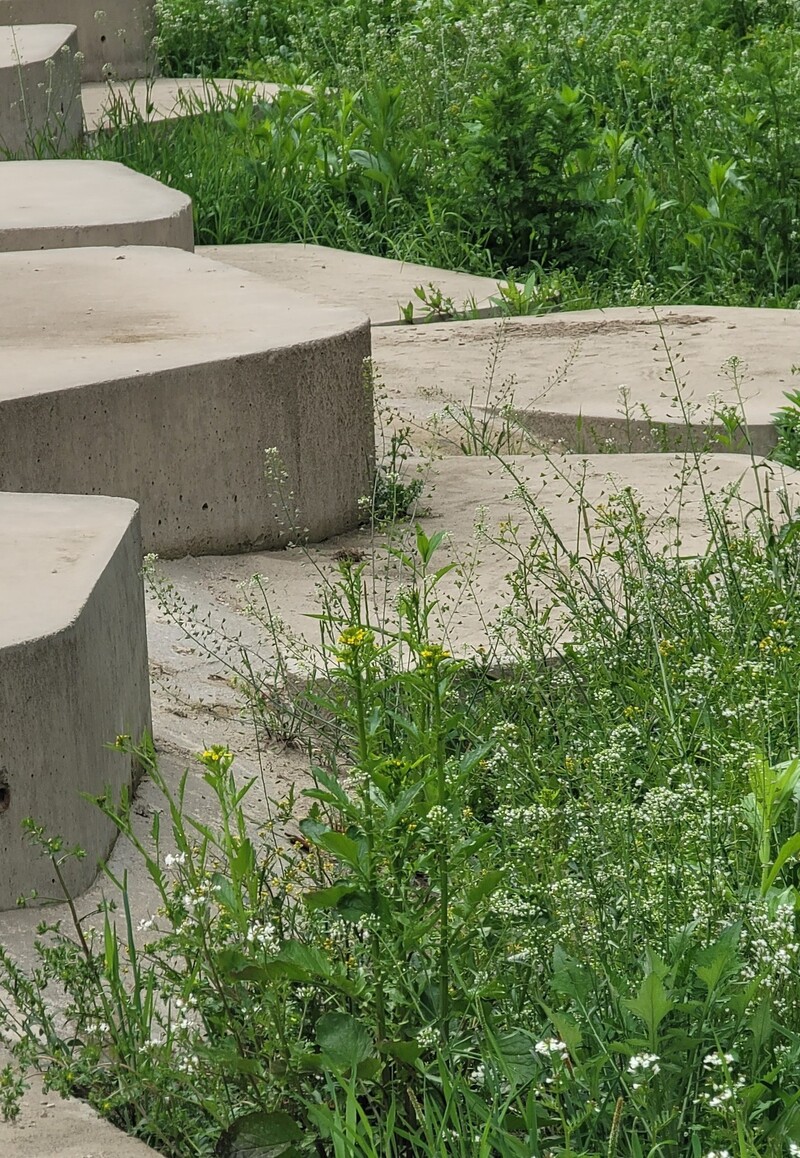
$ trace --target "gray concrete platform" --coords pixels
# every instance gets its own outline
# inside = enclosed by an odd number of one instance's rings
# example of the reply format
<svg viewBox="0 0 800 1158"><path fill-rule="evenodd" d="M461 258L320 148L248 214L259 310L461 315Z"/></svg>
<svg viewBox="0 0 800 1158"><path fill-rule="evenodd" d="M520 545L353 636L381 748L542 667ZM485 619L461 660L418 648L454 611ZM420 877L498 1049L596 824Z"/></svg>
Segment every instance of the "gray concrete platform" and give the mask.
<svg viewBox="0 0 800 1158"><path fill-rule="evenodd" d="M184 194L118 163L101 161L60 159L8 162L0 165L0 252L92 246L160 245L177 247L189 251L193 249L192 201Z"/></svg>
<svg viewBox="0 0 800 1158"><path fill-rule="evenodd" d="M785 403L784 392L798 387L791 368L800 362L800 314L795 311L684 306L649 309L610 309L552 315L546 317L442 324L411 330L397 327L374 330L373 354L391 400L418 427L418 437L425 442L425 424L449 403L470 408L475 416L501 417L504 410L546 444L576 451L647 451L684 448L687 420L696 444L725 432L715 412L721 406L743 406L753 448L757 454L768 454L777 441L771 415ZM460 434L451 424L446 437L457 446ZM737 387L728 361L739 358ZM746 450L746 439L739 433L733 450Z"/></svg>
<svg viewBox="0 0 800 1158"><path fill-rule="evenodd" d="M225 78L209 80L194 78L143 78L125 83L118 81L85 83L82 88L82 98L86 131L92 133L138 118L149 122L175 120L184 116L198 114L237 103L239 92L251 93L254 100L271 101L280 90L280 86L262 82L249 82Z"/></svg>
<svg viewBox="0 0 800 1158"><path fill-rule="evenodd" d="M517 527L516 538L523 548L542 540L542 550L554 548L555 536L533 512L541 508L566 549L586 554L610 538L601 504L626 487L634 488L648 517L650 542L655 550L691 556L703 551L708 541L703 493L717 495L735 485L739 493L728 510L734 525L750 515L767 492L776 511L776 488L784 486L793 508L800 504L800 472L734 454L708 455L696 470L691 456L636 454L584 456L508 456L509 471L490 458L466 456L445 458L426 468L426 490L405 531L407 553L414 556L414 523L419 522L429 535L440 530L448 535L437 557L437 567L451 561L458 565L440 584L432 633L457 655L469 655L480 645L497 648L502 656L505 644L494 635L500 613L512 597L509 579L520 550L509 540L510 526ZM296 671L308 670L313 662L312 646L319 641L320 625L308 616L320 612L320 587L338 581L338 561L343 555L366 562L364 577L372 621L392 627L397 594L410 580L386 549L384 538L362 529L308 548L241 556L173 560L160 568L188 604L217 623L224 620L232 637L238 635L268 662L276 653L262 630L260 643L246 606L265 611L262 591L250 581L260 575L272 609L285 626L283 636ZM202 652L188 653L180 631L151 606L148 612L151 652L195 686ZM547 585L531 573L528 578L531 600L548 600ZM523 481L531 503L523 503L516 488Z"/></svg>
<svg viewBox="0 0 800 1158"><path fill-rule="evenodd" d="M153 41L155 30L152 0L104 0L101 6L95 0L0 0L0 25L12 24L23 25L67 22L76 26L78 31L78 46L84 58L81 69L82 79L89 81L101 81L108 75L123 79L147 75L153 71L155 64Z"/></svg>
<svg viewBox="0 0 800 1158"><path fill-rule="evenodd" d="M16 156L50 155L65 151L81 136L82 124L77 31L72 23L52 23L11 26L4 20L2 4L0 0L0 160L10 154Z"/></svg>
<svg viewBox="0 0 800 1158"><path fill-rule="evenodd" d="M12 1122L0 1122L0 1153L5 1158L154 1158L156 1152L136 1139L126 1135L99 1117L88 1104L73 1098L61 1099L57 1093L43 1093L41 1078L34 1078L30 1089L24 1097L19 1118ZM0 1049L0 1067L6 1063L7 1056Z"/></svg>
<svg viewBox="0 0 800 1158"><path fill-rule="evenodd" d="M108 856L116 831L80 793L99 794L132 785L131 760L103 748L122 732L138 737L151 725L138 510L129 500L85 496L0 493L0 520L4 545L0 570L0 864L0 910L14 907L18 896L37 890L42 898L60 895L52 867L27 840L20 825L29 816L46 827L48 835L63 836L66 846L80 845L87 854L84 860L69 860L63 871L70 888L79 893L93 882L99 860Z"/></svg>
<svg viewBox="0 0 800 1158"><path fill-rule="evenodd" d="M363 362L370 352L369 322L359 313L327 307L248 274L175 249L138 246L121 249L83 248L0 255L0 490L105 494L133 498L140 503L144 549L170 555L238 551L286 543L306 527L312 539L325 538L357 523L359 498L367 489L374 446L371 400L363 379ZM275 448L288 478L285 487L265 481L265 450Z"/></svg>
<svg viewBox="0 0 800 1158"><path fill-rule="evenodd" d="M373 256L353 253L322 246L287 243L283 244L259 244L199 247L198 252L215 260L247 270L315 297L327 303L350 306L367 313L373 326L395 325L401 322L400 307L413 301L415 321L424 320L425 309L414 293L415 286L429 287L431 283L452 299L458 309L475 307L480 314L495 310L490 299L498 294L497 282L492 279Z"/></svg>

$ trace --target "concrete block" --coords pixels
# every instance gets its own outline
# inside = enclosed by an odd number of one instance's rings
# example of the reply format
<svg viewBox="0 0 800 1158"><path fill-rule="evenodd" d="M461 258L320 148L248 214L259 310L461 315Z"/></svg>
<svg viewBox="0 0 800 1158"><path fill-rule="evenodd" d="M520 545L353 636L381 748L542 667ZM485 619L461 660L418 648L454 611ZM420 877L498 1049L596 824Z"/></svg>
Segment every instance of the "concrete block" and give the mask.
<svg viewBox="0 0 800 1158"><path fill-rule="evenodd" d="M139 118L147 122L176 120L182 117L237 104L241 90L252 94L253 100L269 102L275 98L281 87L274 84L227 79L171 78L145 78L124 83L117 81L85 83L82 88L82 99L86 131L91 133Z"/></svg>
<svg viewBox="0 0 800 1158"><path fill-rule="evenodd" d="M371 353L368 320L356 312L327 307L257 277L175 249L130 246L124 249L86 248L0 255L0 490L105 494L133 498L140 503L145 550L168 555L222 553L282 545L307 529L311 540L325 538L358 523L358 499L368 490L374 443L371 399L363 381L363 361ZM288 478L285 486L264 480L265 450L275 448Z"/></svg>
<svg viewBox="0 0 800 1158"><path fill-rule="evenodd" d="M10 155L29 156L64 152L82 133L82 115L77 34L73 24L55 24L0 27L0 158ZM0 0L0 24L2 24L2 0Z"/></svg>
<svg viewBox="0 0 800 1158"><path fill-rule="evenodd" d="M90 246L124 246L131 245L172 246L190 251L193 247L192 204L188 196L118 163L98 161L61 159L53 160L7 162L0 166L0 252Z"/></svg>
<svg viewBox="0 0 800 1158"><path fill-rule="evenodd" d="M83 56L81 72L83 81L102 81L108 76L124 79L149 75L155 67L153 40L155 32L153 0L103 0L102 6L95 0L0 0L0 24L46 24L64 21L76 26L78 31L78 46Z"/></svg>
<svg viewBox="0 0 800 1158"><path fill-rule="evenodd" d="M18 896L36 889L42 897L59 895L52 866L31 847L20 826L27 816L86 851L85 860L68 862L64 872L70 889L80 892L89 886L96 875L98 860L109 855L116 830L81 794L116 793L133 782L130 760L103 747L124 732L137 738L151 725L139 525L136 504L128 500L68 495L0 494L0 516L4 545L0 567L0 901L0 910L13 907Z"/></svg>
<svg viewBox="0 0 800 1158"><path fill-rule="evenodd" d="M719 409L729 407L744 413L749 438L739 429L729 446L717 441L714 448L768 455L777 443L772 414L785 403L784 392L793 389L792 366L800 363L800 314L795 310L672 306L657 309L629 308L572 312L539 317L431 325L415 329L395 327L373 330L374 357L392 402L417 427L419 441L425 442L425 424L448 404L469 408L480 424L485 418L503 423L508 413L543 443L579 453L676 451L709 445L728 434Z"/></svg>
<svg viewBox="0 0 800 1158"><path fill-rule="evenodd" d="M451 300L458 311L473 312L484 317L497 311L491 299L499 295L497 282L493 279L315 245L267 243L200 247L198 252L215 260L253 272L298 291L308 293L325 302L350 306L367 313L373 326L401 324L401 306L414 303L414 321L425 320L425 308L414 292L415 286L436 287Z"/></svg>
<svg viewBox="0 0 800 1158"><path fill-rule="evenodd" d="M519 551L554 550L553 531L565 550L584 557L604 547L612 570L615 541L605 510L611 497L630 489L644 512L649 546L658 553L701 556L709 542L709 521L705 516L707 496L720 503L727 492L726 513L733 528L754 527L758 510L767 507L778 513L777 489L781 488L792 511L800 504L800 471L737 454L713 454L696 461L692 455L628 454L624 455L504 455L504 464L484 456L449 456L430 464L422 476L426 486L413 517L394 527L386 539L366 527L308 548L238 556L177 559L163 563L159 569L196 613L197 621L224 622L229 639L241 636L261 658L266 672L278 656L254 625L245 605L278 610L288 637L304 641L298 649L287 649L290 668L305 678L320 640L317 620L320 580L336 585L341 557L363 558L370 618L390 630L397 628L393 609L409 577L387 550L390 544L414 553L414 525L420 522L427 534L446 533L435 565L458 564L437 586L438 605L430 625L431 637L444 643L457 656L469 656L480 645L507 656L504 635L513 630L501 612L510 605ZM153 604L148 608L151 656L170 673L187 703L209 688L207 669L196 653L187 653L185 637ZM531 568L525 578L528 599L544 608L552 597L552 579ZM546 523L535 514L546 511Z"/></svg>

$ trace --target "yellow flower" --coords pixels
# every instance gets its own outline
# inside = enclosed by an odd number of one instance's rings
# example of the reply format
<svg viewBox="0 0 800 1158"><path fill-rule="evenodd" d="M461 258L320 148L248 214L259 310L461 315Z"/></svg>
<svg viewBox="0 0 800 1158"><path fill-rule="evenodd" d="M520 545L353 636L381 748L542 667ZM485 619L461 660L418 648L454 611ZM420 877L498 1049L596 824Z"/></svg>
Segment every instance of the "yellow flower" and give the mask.
<svg viewBox="0 0 800 1158"><path fill-rule="evenodd" d="M420 654L423 664L427 668L433 668L445 659L450 658L450 652L445 649L440 645L436 644L431 644L421 649Z"/></svg>
<svg viewBox="0 0 800 1158"><path fill-rule="evenodd" d="M367 643L371 643L374 637L372 633L363 627L349 627L342 632L339 638L339 646L356 649Z"/></svg>

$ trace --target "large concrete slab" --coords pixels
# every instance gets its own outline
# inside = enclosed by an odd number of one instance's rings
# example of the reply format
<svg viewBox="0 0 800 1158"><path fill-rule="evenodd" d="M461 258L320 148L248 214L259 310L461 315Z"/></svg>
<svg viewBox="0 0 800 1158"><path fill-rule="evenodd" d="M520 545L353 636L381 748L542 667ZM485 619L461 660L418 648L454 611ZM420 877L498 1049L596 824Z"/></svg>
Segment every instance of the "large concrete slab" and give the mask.
<svg viewBox="0 0 800 1158"><path fill-rule="evenodd" d="M255 101L272 101L282 86L261 82L248 82L225 78L209 80L197 78L144 78L123 83L118 81L85 83L81 89L86 131L93 132L123 124L139 118L147 122L175 120L179 118L235 105L244 95Z"/></svg>
<svg viewBox="0 0 800 1158"><path fill-rule="evenodd" d="M647 451L683 448L687 421L696 445L725 432L716 413L720 406L743 407L753 448L757 454L768 454L777 441L771 416L785 401L784 392L797 387L791 368L800 362L800 315L795 311L685 306L658 309L615 309L559 314L546 317L442 324L411 330L393 327L374 331L373 354L391 400L421 428L449 404L501 421L505 411L545 443L569 450ZM449 439L456 445L464 432L443 421ZM741 431L734 440L736 451L748 448ZM729 362L732 358L740 359L736 375Z"/></svg>
<svg viewBox="0 0 800 1158"><path fill-rule="evenodd" d="M697 469L691 456L636 454L613 456L508 456L506 469L489 457L446 457L428 469L425 492L404 533L401 525L394 534L407 536L407 553L415 555L413 525L418 521L429 534L440 530L448 533L436 564L457 563L440 585L432 632L458 655L469 655L482 644L505 658L510 637L497 639L498 616L511 599L510 579L522 549L556 551L564 564L569 549L585 556L612 541L603 507L609 497L630 486L641 501L654 549L691 556L703 551L708 541L704 493L720 496L724 489L737 486L739 495L728 509L734 525L750 515L768 491L776 511L776 487L785 486L791 506L800 502L800 473L731 453L706 457ZM255 626L248 605L266 616L265 592L270 610L284 626L279 633L291 669L302 674L314 666L312 647L320 641L320 623L309 617L321 612L321 590L333 597L341 558L362 560L371 621L391 627L398 592L409 585L409 576L387 550L384 538L363 529L312 547L238 557L175 560L161 565L162 572L187 603L218 624L223 621L232 640L240 634L268 673L277 653L269 632ZM173 670L196 682L204 647L189 652L175 621L153 607L148 611L151 648ZM550 601L547 582L530 570L528 580L530 601ZM229 659L239 662L234 643ZM519 494L523 483L528 500Z"/></svg>
<svg viewBox="0 0 800 1158"><path fill-rule="evenodd" d="M171 246L191 251L193 247L192 203L189 197L121 164L103 161L58 159L8 162L0 166L0 252L92 246L160 245Z"/></svg>
<svg viewBox="0 0 800 1158"><path fill-rule="evenodd" d="M4 1158L154 1158L156 1152L136 1139L126 1135L100 1118L87 1103L70 1098L62 1099L54 1092L45 1093L40 1078L34 1078L30 1089L24 1097L19 1118L12 1122L0 1122L0 1152ZM0 1049L0 1066L6 1064L8 1057Z"/></svg>
<svg viewBox="0 0 800 1158"><path fill-rule="evenodd" d="M63 152L71 146L81 134L82 124L77 33L74 25L64 23L0 27L0 159L9 156L45 156ZM3 20L2 0L0 0L0 26Z"/></svg>
<svg viewBox="0 0 800 1158"><path fill-rule="evenodd" d="M284 244L259 244L199 247L198 252L213 259L250 271L331 304L347 305L367 313L374 327L401 323L401 307L413 302L415 321L424 320L426 311L421 301L414 294L414 287L423 286L428 290L431 284L452 300L457 310L475 310L484 314L496 310L491 300L498 295L498 283L492 279L389 259L348 252L322 246L288 243Z"/></svg>
<svg viewBox="0 0 800 1158"><path fill-rule="evenodd" d="M132 247L67 249L0 256L0 490L93 493L135 498L140 503L145 550L172 555L235 551L282 544L306 528L312 539L325 538L357 523L359 498L367 489L374 442L371 400L363 378L363 363L370 351L369 323L362 315L321 305L248 274L175 249ZM288 478L285 485L265 481L265 450L275 448Z"/></svg>
<svg viewBox="0 0 800 1158"><path fill-rule="evenodd" d="M42 898L60 895L52 867L26 839L21 824L28 817L45 826L47 833L86 850L85 860L69 860L62 870L70 888L78 892L88 887L96 875L98 861L109 854L116 830L81 794L117 793L132 782L131 761L104 748L123 732L138 737L151 725L138 512L135 503L125 500L86 496L0 493L0 525L3 529L3 552L0 564L0 864L0 910L14 907L18 897L36 890Z"/></svg>
<svg viewBox="0 0 800 1158"><path fill-rule="evenodd" d="M78 31L78 46L83 56L81 70L82 78L87 81L102 81L109 75L122 79L145 76L152 72L155 64L153 41L155 30L152 0L104 0L100 7L96 0L0 0L0 25L13 24L24 25L66 22L76 26Z"/></svg>

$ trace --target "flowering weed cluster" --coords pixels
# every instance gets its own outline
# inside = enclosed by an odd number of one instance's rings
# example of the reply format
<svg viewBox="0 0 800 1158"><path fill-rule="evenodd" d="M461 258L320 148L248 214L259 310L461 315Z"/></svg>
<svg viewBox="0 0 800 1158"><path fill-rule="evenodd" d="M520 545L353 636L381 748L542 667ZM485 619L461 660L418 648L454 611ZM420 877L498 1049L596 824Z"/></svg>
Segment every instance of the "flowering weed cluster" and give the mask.
<svg viewBox="0 0 800 1158"><path fill-rule="evenodd" d="M196 765L219 805L216 825L185 814L184 782L171 792L149 747L120 736L118 748L136 751L165 798L147 841L137 834L127 801L99 803L143 858L159 898L154 912L133 915L125 886L90 927L42 923L37 971L29 976L0 951L2 1037L20 1063L41 1068L50 1087L84 1094L104 1114L170 1156L255 1155L385 1158L637 1158L658 1154L783 1158L800 1148L800 993L797 859L800 855L799 658L796 640L800 542L789 514L734 531L726 503L708 505L709 547L692 561L651 550L646 517L627 493L608 505L606 550L549 559L542 537L508 544L515 596L499 630L511 661L503 679L488 672L484 656L465 660L435 629L443 535L417 532L415 549L400 552L407 574L390 629L369 620L362 562L341 561L337 601L324 610L328 642L316 694L328 722L313 753L314 787L252 819L232 751L208 746ZM0 1076L0 1105L12 1114L20 1085L11 1067ZM56 981L69 995L64 1017L50 1013L44 990ZM527 597L533 570L553 594L548 607ZM56 865L68 852L33 826L32 834Z"/></svg>

